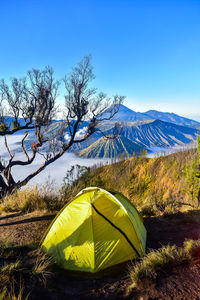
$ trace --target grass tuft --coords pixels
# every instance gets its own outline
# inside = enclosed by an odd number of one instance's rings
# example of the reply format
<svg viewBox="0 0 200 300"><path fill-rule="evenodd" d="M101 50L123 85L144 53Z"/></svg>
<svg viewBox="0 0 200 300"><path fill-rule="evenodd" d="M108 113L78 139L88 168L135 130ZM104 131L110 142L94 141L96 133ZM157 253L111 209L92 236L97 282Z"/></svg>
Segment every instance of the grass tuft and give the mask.
<svg viewBox="0 0 200 300"><path fill-rule="evenodd" d="M16 261L12 263L6 264L0 268L2 269L0 270L1 274L3 273L11 275L12 274L15 272L20 270L21 265L21 261L19 259L17 260Z"/></svg>
<svg viewBox="0 0 200 300"><path fill-rule="evenodd" d="M193 240L189 240L185 242L183 247L171 246L170 245L163 247L158 250L153 250L145 256L131 268L129 273L132 283L129 288L129 292L133 287L137 287L145 281L148 280L155 280L157 276L159 270L168 265L172 266L181 263L185 261L190 261L194 259L199 254L200 246L200 240L195 241Z"/></svg>
<svg viewBox="0 0 200 300"><path fill-rule="evenodd" d="M32 270L32 274L35 276L36 276L43 282L44 286L46 286L47 278L51 277L53 275L53 271L52 273L51 268L54 263L53 258L44 253L40 250L36 250L35 252L37 256L37 257L36 261Z"/></svg>
<svg viewBox="0 0 200 300"><path fill-rule="evenodd" d="M20 283L17 293L15 287L15 283L16 282L12 281L9 286L9 288L5 286L1 289L0 290L0 300L28 300L29 296L28 294L26 297L22 294L24 294L24 288L23 284Z"/></svg>

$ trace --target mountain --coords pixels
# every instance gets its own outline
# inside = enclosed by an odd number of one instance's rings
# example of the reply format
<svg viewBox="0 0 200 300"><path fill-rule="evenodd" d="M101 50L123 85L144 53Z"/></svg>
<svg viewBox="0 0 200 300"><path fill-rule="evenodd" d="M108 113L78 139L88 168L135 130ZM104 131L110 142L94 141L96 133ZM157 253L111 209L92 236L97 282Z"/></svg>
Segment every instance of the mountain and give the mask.
<svg viewBox="0 0 200 300"><path fill-rule="evenodd" d="M44 128L42 129L45 137L47 141L52 141L53 139L57 139L58 143L58 148L62 146L61 143L63 140L63 136L66 143L69 138L69 132L67 129L67 123L63 121L55 121L51 124L44 130ZM80 143L75 143L70 147L69 152L75 152L75 153L89 146L101 137L102 137L102 134L96 131L93 135L86 140ZM32 148L32 143L36 141L36 138L34 130L29 130L29 134L27 138L24 143L27 150L31 150ZM83 134L85 133L85 129L86 129L89 123L86 121L84 121L79 128L77 132L75 140L76 139L80 139ZM47 142L41 147L42 151L44 151L48 150L49 146L48 147L48 142ZM114 122L112 125L106 126L106 130L110 129L114 126ZM17 143L19 145L20 143L21 142Z"/></svg>
<svg viewBox="0 0 200 300"><path fill-rule="evenodd" d="M152 119L158 119L167 122L174 123L178 125L194 127L199 127L200 125L200 123L194 120L179 116L179 115L173 113L165 112L161 112L154 110L150 110L146 112L145 111L145 115L147 115Z"/></svg>
<svg viewBox="0 0 200 300"><path fill-rule="evenodd" d="M131 155L135 152L140 153L143 149L157 147L167 148L177 146L183 146L196 140L197 134L200 134L199 130L185 126L182 126L159 120L150 120L148 121L126 122L120 122L121 127L120 136L115 140L103 138L101 133L99 132L94 133L89 139L81 143L75 143L69 150L70 152L74 152L84 157L115 157L123 153L127 153ZM47 136L50 140L56 136L59 142L59 128L61 125L59 121L50 126L47 132ZM101 130L107 134L111 136L115 122L110 122L101 123ZM35 133L29 135L28 139L25 142L26 149L30 150L32 143L35 139ZM80 129L78 135L82 134L87 124L85 122ZM45 151L48 147L48 143L43 146L42 150ZM65 127L65 141L68 135Z"/></svg>
<svg viewBox="0 0 200 300"><path fill-rule="evenodd" d="M100 138L88 147L81 150L78 154L81 156L89 158L102 158L109 157L111 158L116 157L123 153L126 153L130 155L134 152L139 154L145 149L150 149L153 147L159 147L166 148L178 146L183 146L192 142L196 140L196 136L200 133L197 129L191 128L185 126L181 126L171 123L158 120L149 120L151 121L127 122L121 122L121 129L120 136L114 140L110 139L106 139L103 137ZM108 134L113 129L109 129L106 134ZM84 145L80 145L80 149ZM111 126L111 121L110 124L106 126Z"/></svg>
<svg viewBox="0 0 200 300"><path fill-rule="evenodd" d="M187 126L196 128L200 128L200 123L194 120L188 119L189 118L182 117L176 114L167 112L161 112L154 110L150 110L144 113L136 112L130 109L123 105L122 106L121 104L118 112L111 121L130 122L153 120L157 119L166 122L174 123L178 125Z"/></svg>
<svg viewBox="0 0 200 300"><path fill-rule="evenodd" d="M154 121L145 122L138 125L122 122L121 135L141 145L149 148L154 147L171 147L181 145L188 144L196 140L197 134L200 134L200 131L196 129L184 126L180 126L172 123L166 122L159 120L152 120Z"/></svg>
<svg viewBox="0 0 200 300"><path fill-rule="evenodd" d="M142 121L149 120L149 116L144 113L136 112L121 104L118 112L112 119L112 121L121 121L119 122L128 121L134 122L137 121Z"/></svg>
<svg viewBox="0 0 200 300"><path fill-rule="evenodd" d="M143 150L147 149L145 147L137 144L127 138L123 136L120 136L115 139L108 139L104 137L102 137L95 142L87 148L82 150L79 152L79 156L81 156L89 158L113 158L118 156L123 153L131 155L134 153L140 154Z"/></svg>
<svg viewBox="0 0 200 300"><path fill-rule="evenodd" d="M121 125L120 137L114 141L115 140L105 140L100 132L96 132L87 140L81 143L76 143L68 150L77 153L84 149L84 151L79 154L87 157L113 157L125 153L131 154L135 152L139 153L142 149L154 147L167 147L182 146L190 143L196 140L197 134L200 134L200 130L195 128L198 123L200 129L200 123L177 115L172 113L165 113L152 110L145 113L139 113L135 112L123 105L120 105L119 113L115 115L113 120L105 121L100 124L100 128L106 135L111 135L116 121L118 121ZM56 138L58 141L57 148L62 147L63 133L66 142L69 138L69 133L67 128L67 124L63 121L54 121L46 130L45 135L49 141ZM27 150L32 150L32 144L35 140L34 130L32 130L24 143ZM75 139L79 139L85 132L89 123L85 120L80 126ZM42 151L48 151L49 147L48 143L45 143L42 148ZM7 117L6 119L9 124L11 124L13 117ZM18 132L22 134L24 132Z"/></svg>

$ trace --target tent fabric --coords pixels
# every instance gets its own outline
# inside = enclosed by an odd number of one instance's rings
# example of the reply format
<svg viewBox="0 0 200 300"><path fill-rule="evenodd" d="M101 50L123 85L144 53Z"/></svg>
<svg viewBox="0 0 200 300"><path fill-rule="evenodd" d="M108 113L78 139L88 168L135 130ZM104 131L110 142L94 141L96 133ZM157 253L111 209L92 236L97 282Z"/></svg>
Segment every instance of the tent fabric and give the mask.
<svg viewBox="0 0 200 300"><path fill-rule="evenodd" d="M65 269L72 270L90 272L94 273L104 269L131 259L144 255L146 243L146 231L141 217L134 206L129 201L126 197L119 193L112 193L96 187L83 189L76 197L66 204L53 221L48 230L45 238L42 244L42 249L47 253L53 256L56 262Z"/></svg>

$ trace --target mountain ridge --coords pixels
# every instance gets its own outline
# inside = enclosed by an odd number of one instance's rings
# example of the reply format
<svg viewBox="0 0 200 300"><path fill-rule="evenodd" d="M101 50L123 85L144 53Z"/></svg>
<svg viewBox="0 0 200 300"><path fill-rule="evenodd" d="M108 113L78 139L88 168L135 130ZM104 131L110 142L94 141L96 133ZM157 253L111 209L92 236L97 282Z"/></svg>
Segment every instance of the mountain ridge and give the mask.
<svg viewBox="0 0 200 300"><path fill-rule="evenodd" d="M136 126L129 126L123 125L121 131L121 135L122 135L148 148L153 147L170 147L179 146L190 143L196 140L197 134L200 134L200 131L194 128L192 128L158 120L157 119L150 122Z"/></svg>
<svg viewBox="0 0 200 300"><path fill-rule="evenodd" d="M141 113L142 112L136 112L129 108L121 104L118 112L111 121L122 121L120 122L127 121L133 121L131 122L140 121L144 121L156 119L167 122L174 123L178 125L187 126L196 128L200 128L200 122L187 118L178 115L178 114L166 112L162 112L155 110L149 110L145 112Z"/></svg>
<svg viewBox="0 0 200 300"><path fill-rule="evenodd" d="M107 121L100 124L101 131L108 135L112 135L113 129L117 120L120 124L121 128L120 137L116 141L116 143L106 142L102 139L102 134L99 132L94 133L90 138L83 142L74 144L69 150L69 151L79 155L80 152L82 156L89 157L111 157L120 155L122 152L124 142L125 144L124 153L132 154L134 152L139 153L143 149L150 149L153 147L166 148L185 145L195 141L198 134L200 135L200 131L197 129L195 124L199 124L199 128L200 130L200 124L196 121L185 118L172 113L164 113L153 110L148 111L145 113L137 113L125 106L121 105L118 113L113 120ZM50 140L55 138L59 141L61 138L59 131L60 126L64 128L64 137L66 141L69 134L67 128L67 124L63 123L64 121L55 120L49 127L46 132L47 140ZM32 148L32 143L35 139L35 135L33 131L25 142L26 149L31 150ZM85 121L81 125L77 134L77 136L84 133L84 128L87 128L89 122ZM7 121L11 122L13 117L7 117ZM48 148L46 143L42 149L44 152L47 147ZM173 118L173 122L169 122L166 120ZM187 123L183 127L182 123ZM192 124L194 126L188 126L188 124ZM102 151L98 150L102 147Z"/></svg>
<svg viewBox="0 0 200 300"><path fill-rule="evenodd" d="M129 154L129 155L134 153L140 154L144 150L150 150L155 147L162 148L168 148L184 146L184 145L189 144L195 141L197 134L200 134L199 130L185 126L178 125L171 123L162 121L157 119L151 121L133 125L132 123L128 122L121 122L121 129L119 137L113 142L107 141L102 137L95 141L90 146L83 149L78 153L81 156L89 158L110 157L116 157L124 152ZM107 132L108 136L112 131L110 128ZM125 142L126 146L124 150L122 146Z"/></svg>

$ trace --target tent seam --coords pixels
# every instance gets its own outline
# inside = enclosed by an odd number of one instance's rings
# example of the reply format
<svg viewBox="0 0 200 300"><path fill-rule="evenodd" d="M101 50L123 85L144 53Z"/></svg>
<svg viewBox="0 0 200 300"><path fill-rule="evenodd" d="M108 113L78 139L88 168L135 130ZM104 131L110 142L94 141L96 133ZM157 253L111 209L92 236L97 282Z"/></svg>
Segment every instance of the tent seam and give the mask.
<svg viewBox="0 0 200 300"><path fill-rule="evenodd" d="M121 233L132 248L134 250L138 257L141 257L140 253L138 251L128 237L124 231L117 226L105 216L95 207L93 203L91 204L92 206L98 214L102 216L108 223Z"/></svg>

